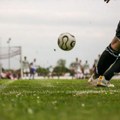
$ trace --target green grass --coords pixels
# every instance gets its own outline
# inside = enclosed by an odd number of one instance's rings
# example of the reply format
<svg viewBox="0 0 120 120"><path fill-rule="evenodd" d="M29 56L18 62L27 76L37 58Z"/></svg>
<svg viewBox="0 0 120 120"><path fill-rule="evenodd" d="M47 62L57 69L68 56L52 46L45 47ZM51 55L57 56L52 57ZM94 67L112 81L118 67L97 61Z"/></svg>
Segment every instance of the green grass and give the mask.
<svg viewBox="0 0 120 120"><path fill-rule="evenodd" d="M15 81L7 80L0 80L0 120L54 120L119 120L120 118L120 81L118 80L113 80L112 83L114 83L116 87L114 88L101 88L89 86L87 83L87 80L19 80Z"/></svg>

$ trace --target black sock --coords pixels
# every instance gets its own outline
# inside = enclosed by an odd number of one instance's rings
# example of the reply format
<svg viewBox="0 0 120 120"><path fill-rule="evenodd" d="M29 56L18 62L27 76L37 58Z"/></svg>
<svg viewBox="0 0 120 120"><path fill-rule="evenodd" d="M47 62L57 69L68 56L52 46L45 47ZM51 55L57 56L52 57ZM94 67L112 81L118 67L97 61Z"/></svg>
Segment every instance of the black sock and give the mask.
<svg viewBox="0 0 120 120"><path fill-rule="evenodd" d="M105 79L109 81L114 75L115 73L119 73L120 71L120 58L118 58L108 70L104 73Z"/></svg>
<svg viewBox="0 0 120 120"><path fill-rule="evenodd" d="M106 70L110 67L110 65L114 63L118 56L119 52L112 49L111 46L110 44L106 49L105 52L104 50L99 60L96 68L96 72L95 76L98 77L101 75L103 75Z"/></svg>

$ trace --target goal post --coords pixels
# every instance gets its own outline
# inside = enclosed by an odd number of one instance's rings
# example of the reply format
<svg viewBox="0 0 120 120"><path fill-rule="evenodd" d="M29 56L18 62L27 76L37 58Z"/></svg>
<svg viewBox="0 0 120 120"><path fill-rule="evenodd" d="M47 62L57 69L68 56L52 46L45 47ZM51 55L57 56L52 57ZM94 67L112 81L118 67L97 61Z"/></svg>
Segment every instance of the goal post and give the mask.
<svg viewBox="0 0 120 120"><path fill-rule="evenodd" d="M17 46L3 47L4 46L0 47L0 72L1 74L2 70L7 70L8 71L12 70L13 71L17 71L19 74L21 79L23 75L22 74L22 62L21 64L22 58L22 47L21 46Z"/></svg>

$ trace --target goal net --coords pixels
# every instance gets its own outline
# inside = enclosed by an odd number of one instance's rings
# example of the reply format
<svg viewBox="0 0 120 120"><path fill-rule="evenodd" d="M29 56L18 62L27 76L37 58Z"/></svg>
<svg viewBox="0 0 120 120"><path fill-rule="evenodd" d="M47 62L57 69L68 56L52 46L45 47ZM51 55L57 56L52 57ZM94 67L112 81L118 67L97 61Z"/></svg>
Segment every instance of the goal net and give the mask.
<svg viewBox="0 0 120 120"><path fill-rule="evenodd" d="M10 71L15 71L19 72L20 76L22 72L21 69L21 63L22 59L21 54L21 47L19 46L11 46L9 47L0 47L0 74L3 70L6 71L4 70L8 71L12 70Z"/></svg>

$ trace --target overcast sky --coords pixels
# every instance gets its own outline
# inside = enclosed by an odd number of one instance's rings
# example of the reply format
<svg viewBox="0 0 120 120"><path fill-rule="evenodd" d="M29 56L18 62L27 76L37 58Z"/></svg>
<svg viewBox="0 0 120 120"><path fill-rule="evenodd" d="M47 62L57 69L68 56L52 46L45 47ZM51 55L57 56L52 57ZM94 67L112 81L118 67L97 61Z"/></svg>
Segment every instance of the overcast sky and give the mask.
<svg viewBox="0 0 120 120"><path fill-rule="evenodd" d="M108 4L104 3L104 0L0 0L0 38L2 46L7 46L7 41L9 37L12 39L10 45L13 46L22 46L22 55L27 56L29 61L32 61L34 57L37 59L37 63L45 67L56 64L57 60L61 58L66 60L68 65L75 60L76 56L77 57L82 60L83 64L86 59L92 65L94 60L105 48L109 44L111 40L114 36L117 25L120 18L120 0L111 0ZM62 50L58 47L57 43L58 35L64 32L68 32L72 34L76 37L76 45L74 49L68 52ZM56 49L56 52L53 50Z"/></svg>

